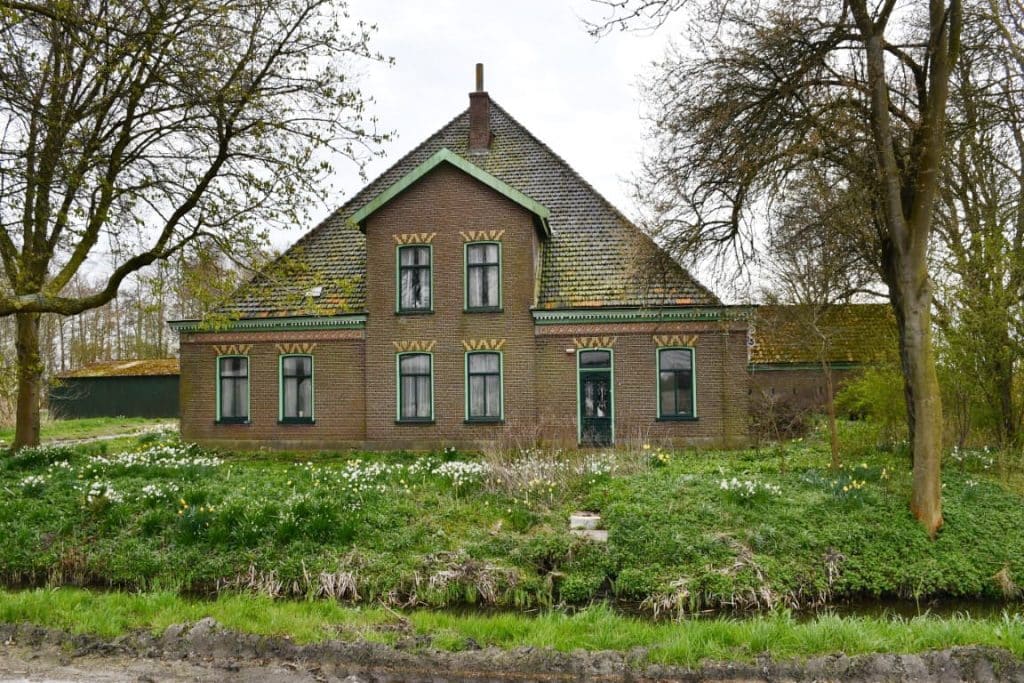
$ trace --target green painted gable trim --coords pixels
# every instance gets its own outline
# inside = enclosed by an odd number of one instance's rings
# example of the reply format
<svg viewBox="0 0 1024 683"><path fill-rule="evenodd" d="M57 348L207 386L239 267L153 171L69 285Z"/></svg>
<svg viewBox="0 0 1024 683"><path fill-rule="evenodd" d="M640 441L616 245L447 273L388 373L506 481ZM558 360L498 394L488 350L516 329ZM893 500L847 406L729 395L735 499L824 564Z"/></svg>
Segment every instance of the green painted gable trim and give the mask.
<svg viewBox="0 0 1024 683"><path fill-rule="evenodd" d="M487 172L444 147L379 194L371 201L353 214L349 219L350 223L362 228L367 218L411 186L441 163L448 163L486 185L524 208L536 216L546 236L552 235L548 221L550 212L546 207Z"/></svg>
<svg viewBox="0 0 1024 683"><path fill-rule="evenodd" d="M533 311L534 324L539 325L573 324L580 323L620 323L643 322L688 321L710 321L743 319L749 312L745 307L684 307L678 308L643 309L638 308L616 309L611 308L544 310Z"/></svg>
<svg viewBox="0 0 1024 683"><path fill-rule="evenodd" d="M269 332L280 331L349 329L365 329L366 315L347 315L345 316L274 317L233 320L223 324L215 324L197 320L168 321L170 328L179 333L208 333L239 331L264 331Z"/></svg>

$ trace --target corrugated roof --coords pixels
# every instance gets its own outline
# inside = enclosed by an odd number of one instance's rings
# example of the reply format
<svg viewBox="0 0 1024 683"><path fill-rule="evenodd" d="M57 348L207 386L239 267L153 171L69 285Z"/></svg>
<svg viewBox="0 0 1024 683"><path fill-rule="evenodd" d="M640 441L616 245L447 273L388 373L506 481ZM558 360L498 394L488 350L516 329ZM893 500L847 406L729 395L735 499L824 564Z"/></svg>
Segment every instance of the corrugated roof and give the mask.
<svg viewBox="0 0 1024 683"><path fill-rule="evenodd" d="M99 362L59 374L58 378L64 379L71 378L89 378L139 376L171 376L180 374L179 360L175 358L165 358L163 359L124 360Z"/></svg>
<svg viewBox="0 0 1024 683"><path fill-rule="evenodd" d="M468 108L387 170L293 246L280 260L239 290L219 312L241 318L293 315L330 315L365 312L365 236L347 222L354 213L437 152L447 148L551 210L550 225L553 232L545 250L538 307L544 309L610 306L614 307L720 305L720 300L659 248L559 157L492 100L489 112L493 142L487 154L468 153ZM317 286L323 287L320 297L310 298L305 293Z"/></svg>
<svg viewBox="0 0 1024 683"><path fill-rule="evenodd" d="M752 344L749 351L749 359L751 364L812 364L821 362L823 353L829 363L875 363L894 358L897 350L897 337L894 313L888 304L850 304L830 306L817 312L810 306L759 306L756 310L751 330Z"/></svg>

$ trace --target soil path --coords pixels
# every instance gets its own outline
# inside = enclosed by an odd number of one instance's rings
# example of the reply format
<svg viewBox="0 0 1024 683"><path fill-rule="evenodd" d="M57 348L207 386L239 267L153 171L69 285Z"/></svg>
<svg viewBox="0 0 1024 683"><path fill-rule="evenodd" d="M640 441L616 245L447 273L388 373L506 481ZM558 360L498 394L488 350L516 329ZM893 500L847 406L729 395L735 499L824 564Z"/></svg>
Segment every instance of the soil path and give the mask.
<svg viewBox="0 0 1024 683"><path fill-rule="evenodd" d="M1024 662L1005 651L970 647L913 655L827 656L801 662L709 663L696 670L645 664L646 651L561 653L546 649L526 648L506 651L490 648L451 653L425 649L422 644L408 643L409 649L364 642L334 641L302 647L282 638L267 638L226 631L209 618L192 625L171 626L160 638L140 631L111 641L25 625L0 625L0 681L63 683L91 681L102 683L256 682L429 683L594 681L599 682L695 681L736 683L752 681L834 681L857 683L926 681L983 683L1009 681L1024 683Z"/></svg>

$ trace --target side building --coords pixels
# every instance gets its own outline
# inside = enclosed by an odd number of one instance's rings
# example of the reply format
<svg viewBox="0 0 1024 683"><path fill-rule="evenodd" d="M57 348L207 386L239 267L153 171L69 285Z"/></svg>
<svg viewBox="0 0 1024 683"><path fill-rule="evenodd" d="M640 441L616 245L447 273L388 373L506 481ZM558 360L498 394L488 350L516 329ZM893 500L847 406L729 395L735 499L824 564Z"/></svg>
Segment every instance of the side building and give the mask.
<svg viewBox="0 0 1024 683"><path fill-rule="evenodd" d="M824 368L830 371L833 397L849 380L866 367L883 363L894 363L898 360L897 337L894 314L889 304L846 304L819 308L794 305L757 306L752 319L749 369L751 376L751 409L756 416L769 410L784 415L823 411L829 386Z"/></svg>

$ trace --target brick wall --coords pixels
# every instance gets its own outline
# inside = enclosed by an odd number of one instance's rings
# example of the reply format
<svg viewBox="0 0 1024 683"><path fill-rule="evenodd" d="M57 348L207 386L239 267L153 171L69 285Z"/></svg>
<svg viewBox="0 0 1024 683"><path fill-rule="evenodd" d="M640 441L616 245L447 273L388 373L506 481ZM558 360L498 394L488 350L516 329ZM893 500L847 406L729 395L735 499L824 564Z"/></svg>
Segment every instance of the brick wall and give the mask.
<svg viewBox="0 0 1024 683"><path fill-rule="evenodd" d="M367 375L367 437L379 448L426 448L458 442L467 443L496 440L534 422L535 343L531 310L535 287L534 261L539 239L532 215L515 203L458 170L443 164L369 218L366 225L368 314L366 353ZM503 340L504 366L505 424L465 424L464 343L481 340ZM434 424L396 423L396 344L421 344L431 345L434 361ZM483 233L502 242L502 313L464 313L464 247L468 233ZM396 315L396 245L414 235L427 234L433 249L433 313Z"/></svg>
<svg viewBox="0 0 1024 683"><path fill-rule="evenodd" d="M821 370L802 368L780 369L775 368L768 370L755 368L750 374L752 391L752 409L756 410L770 402L795 410L807 412L824 412L826 392L826 383L824 375ZM833 369L832 374L834 392L838 392L842 385L857 374L858 370L842 369Z"/></svg>
<svg viewBox="0 0 1024 683"><path fill-rule="evenodd" d="M234 333L183 335L180 348L181 362L181 426L183 439L213 445L242 448L321 449L361 447L365 442L364 345L361 332L350 331L340 332L317 332ZM280 424L278 420L279 360L283 348L293 350L305 347L314 358L314 424ZM250 422L246 424L216 424L216 356L238 353L249 356L250 396Z"/></svg>
<svg viewBox="0 0 1024 683"><path fill-rule="evenodd" d="M738 445L748 441L748 379L746 373L746 327L732 325L679 323L670 325L600 325L558 326L562 329L538 328L538 347L538 409L545 441L564 447L574 446L577 438L577 348L579 344L605 347L613 349L614 377L614 417L616 444L643 443L685 445ZM681 342L692 343L695 353L697 419L692 421L658 421L657 414L656 352L660 346L675 346ZM684 338L679 340L655 339L674 336Z"/></svg>

